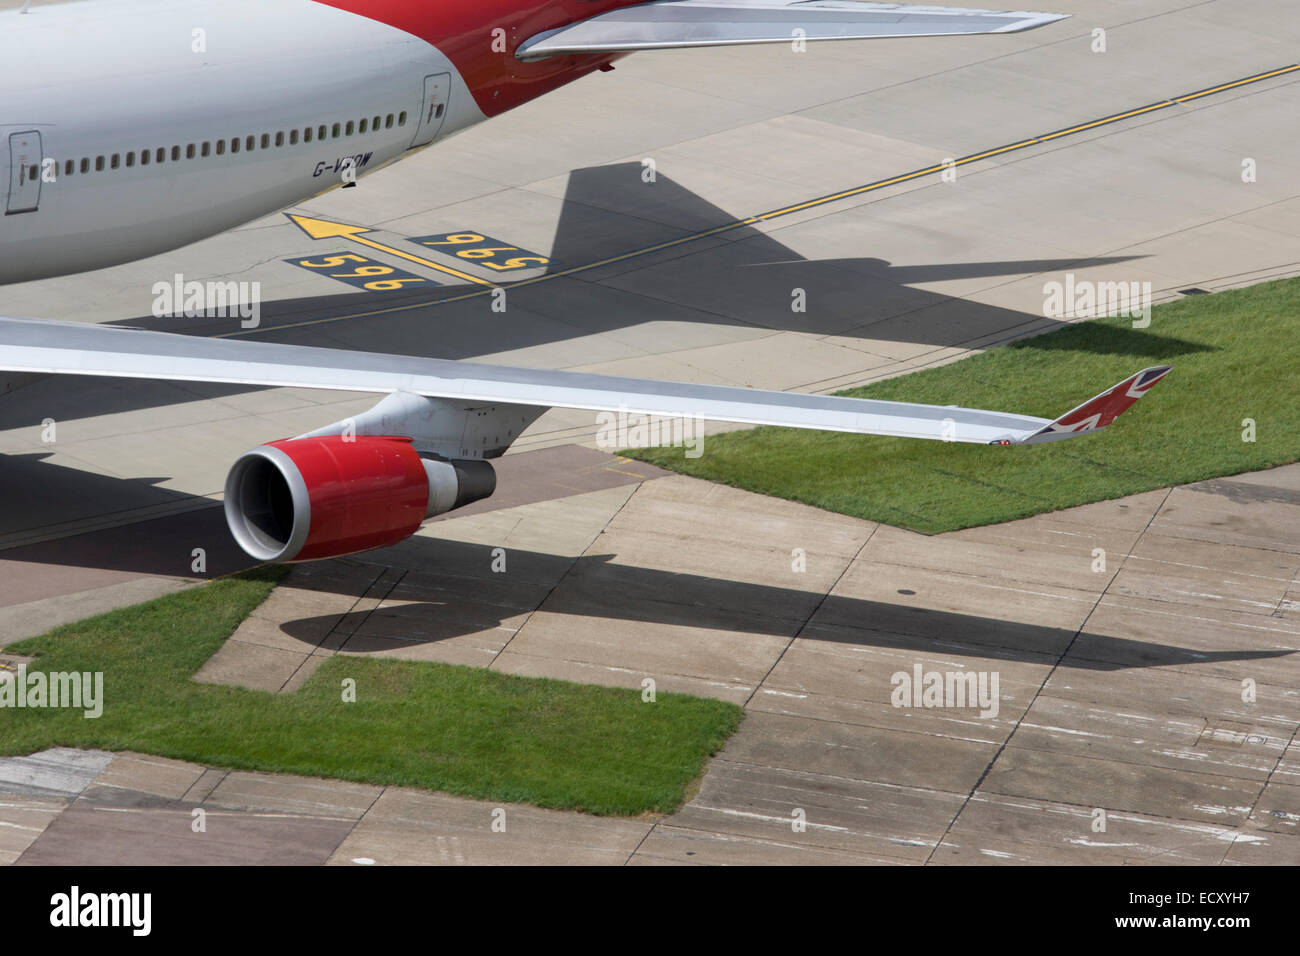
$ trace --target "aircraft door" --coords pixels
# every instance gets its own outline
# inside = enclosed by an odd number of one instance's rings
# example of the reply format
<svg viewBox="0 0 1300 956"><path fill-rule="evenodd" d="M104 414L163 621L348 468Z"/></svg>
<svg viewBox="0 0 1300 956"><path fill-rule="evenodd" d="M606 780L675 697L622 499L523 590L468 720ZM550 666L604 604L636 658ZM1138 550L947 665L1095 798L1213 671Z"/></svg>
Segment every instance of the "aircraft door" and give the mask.
<svg viewBox="0 0 1300 956"><path fill-rule="evenodd" d="M445 120L451 88L451 78L449 73L426 76L424 83L424 98L418 126L411 147L421 146L431 142L438 136Z"/></svg>
<svg viewBox="0 0 1300 956"><path fill-rule="evenodd" d="M41 138L39 131L26 131L9 134L10 171L8 200L5 215L37 211L41 188L41 165L42 161Z"/></svg>

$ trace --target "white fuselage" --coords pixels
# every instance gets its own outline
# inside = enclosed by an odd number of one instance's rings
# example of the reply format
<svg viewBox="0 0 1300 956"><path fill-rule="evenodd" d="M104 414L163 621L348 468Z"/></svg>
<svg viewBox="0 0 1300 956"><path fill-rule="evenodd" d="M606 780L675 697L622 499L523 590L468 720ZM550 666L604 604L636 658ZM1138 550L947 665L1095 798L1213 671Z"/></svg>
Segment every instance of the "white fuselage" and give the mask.
<svg viewBox="0 0 1300 956"><path fill-rule="evenodd" d="M399 29L308 0L106 0L34 7L30 13L0 12L0 264L0 284L101 268L173 249L286 207L373 170L411 150L484 119L456 69L434 46Z"/></svg>

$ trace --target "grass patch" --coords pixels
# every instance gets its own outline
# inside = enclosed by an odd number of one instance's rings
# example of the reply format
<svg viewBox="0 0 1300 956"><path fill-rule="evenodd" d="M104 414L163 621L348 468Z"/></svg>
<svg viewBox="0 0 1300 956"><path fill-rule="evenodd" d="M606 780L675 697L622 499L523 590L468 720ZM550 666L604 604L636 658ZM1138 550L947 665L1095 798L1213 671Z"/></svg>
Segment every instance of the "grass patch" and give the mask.
<svg viewBox="0 0 1300 956"><path fill-rule="evenodd" d="M1041 446L993 447L765 427L708 437L701 458L685 459L681 448L632 449L621 453L685 474L929 534L994 523L1168 486L1287 464L1300 458L1300 319L1300 279L1289 279L1216 294L1191 297L1154 308L1149 329L1132 329L1132 319L1096 319L931 369L839 393L847 396L983 408L1054 418L1143 367L1171 362L1177 368L1109 429L1097 435ZM1256 442L1241 440L1246 417L1256 422Z"/></svg>
<svg viewBox="0 0 1300 956"><path fill-rule="evenodd" d="M103 671L105 705L100 719L85 719L79 710L0 709L0 754L19 755L57 746L134 751L231 768L327 777L378 784L414 786L472 797L607 814L671 812L683 802L686 790L740 722L742 708L722 701L661 692L654 703L643 703L640 691L505 675L480 668L352 657L331 657L296 694L283 695L193 682L190 678L273 588L280 574L263 569L62 627L7 649L36 656L32 671ZM342 702L343 679L356 681L356 703Z"/></svg>

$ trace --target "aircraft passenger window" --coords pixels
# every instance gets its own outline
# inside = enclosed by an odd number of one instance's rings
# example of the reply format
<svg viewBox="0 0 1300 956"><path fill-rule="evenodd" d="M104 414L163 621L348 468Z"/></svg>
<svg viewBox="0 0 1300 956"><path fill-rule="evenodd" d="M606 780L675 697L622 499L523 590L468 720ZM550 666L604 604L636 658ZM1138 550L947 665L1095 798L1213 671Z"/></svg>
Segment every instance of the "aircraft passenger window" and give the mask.
<svg viewBox="0 0 1300 956"><path fill-rule="evenodd" d="M80 172L84 174L90 172L90 162L89 158L82 158L80 162Z"/></svg>
<svg viewBox="0 0 1300 956"><path fill-rule="evenodd" d="M282 147L284 144L285 136L283 131L278 131L275 138L275 147Z"/></svg>
<svg viewBox="0 0 1300 956"><path fill-rule="evenodd" d="M172 148L171 157L172 161L179 161L181 157L181 149L179 145L174 145ZM193 146L191 145L190 149L193 150Z"/></svg>
<svg viewBox="0 0 1300 956"><path fill-rule="evenodd" d="M318 127L317 138L323 140L327 138L328 132L328 127L322 124Z"/></svg>
<svg viewBox="0 0 1300 956"><path fill-rule="evenodd" d="M65 163L65 176L73 175L75 167L75 160L67 160Z"/></svg>
<svg viewBox="0 0 1300 956"><path fill-rule="evenodd" d="M246 150L251 151L256 147L256 137L250 134L246 139L245 146Z"/></svg>
<svg viewBox="0 0 1300 956"><path fill-rule="evenodd" d="M28 173L30 180L35 181L39 176L39 170L37 165L31 165L29 169Z"/></svg>
<svg viewBox="0 0 1300 956"><path fill-rule="evenodd" d="M95 165L96 171L103 171L105 167L105 157L101 155L96 157L96 161Z"/></svg>
<svg viewBox="0 0 1300 956"><path fill-rule="evenodd" d="M112 169L118 169L120 166L120 154L112 154L110 164Z"/></svg>
<svg viewBox="0 0 1300 956"><path fill-rule="evenodd" d="M341 126L339 123L334 123L332 127L332 136L337 139L340 136Z"/></svg>
<svg viewBox="0 0 1300 956"><path fill-rule="evenodd" d="M231 139L230 146L231 153L238 153L240 149L240 139L236 137Z"/></svg>
<svg viewBox="0 0 1300 956"><path fill-rule="evenodd" d="M201 144L200 157L208 157L210 153L210 143L206 141ZM191 143L189 155L189 158L193 158L193 146Z"/></svg>
<svg viewBox="0 0 1300 956"><path fill-rule="evenodd" d="M142 166L150 164L151 154L150 150L142 150L140 156L140 162ZM130 160L132 156L128 155L128 165L131 165Z"/></svg>
<svg viewBox="0 0 1300 956"><path fill-rule="evenodd" d="M264 132L261 136L260 146L262 149L266 149L270 147L270 135Z"/></svg>
<svg viewBox="0 0 1300 956"><path fill-rule="evenodd" d="M373 119L371 126L372 131L376 131L380 129L381 123L381 116L376 115Z"/></svg>
<svg viewBox="0 0 1300 956"><path fill-rule="evenodd" d="M225 140L216 140L216 146L215 151L216 155L224 155L225 149Z"/></svg>
<svg viewBox="0 0 1300 956"><path fill-rule="evenodd" d="M387 114L385 125L385 129L392 128L394 120L393 114Z"/></svg>
<svg viewBox="0 0 1300 956"><path fill-rule="evenodd" d="M309 127L304 129L303 134L303 138L304 142L308 143L312 142L313 136L313 129Z"/></svg>
<svg viewBox="0 0 1300 956"><path fill-rule="evenodd" d="M134 167L135 163L135 151L129 151L126 155L126 167Z"/></svg>
<svg viewBox="0 0 1300 956"><path fill-rule="evenodd" d="M167 152L165 147L160 147L156 149L155 162L160 163L165 162Z"/></svg>
<svg viewBox="0 0 1300 956"><path fill-rule="evenodd" d="M290 131L289 137L289 141L290 145L296 145L298 142L298 131L295 129Z"/></svg>
<svg viewBox="0 0 1300 956"><path fill-rule="evenodd" d="M362 134L367 133L368 124L368 120L364 118L360 120L358 128L358 132Z"/></svg>
<svg viewBox="0 0 1300 956"><path fill-rule="evenodd" d="M346 125L345 135L349 136L353 135L355 127L355 123L352 121L348 121Z"/></svg>
<svg viewBox="0 0 1300 956"><path fill-rule="evenodd" d="M398 118L398 126L404 126L406 122L406 118L407 116L406 111L400 111Z"/></svg>

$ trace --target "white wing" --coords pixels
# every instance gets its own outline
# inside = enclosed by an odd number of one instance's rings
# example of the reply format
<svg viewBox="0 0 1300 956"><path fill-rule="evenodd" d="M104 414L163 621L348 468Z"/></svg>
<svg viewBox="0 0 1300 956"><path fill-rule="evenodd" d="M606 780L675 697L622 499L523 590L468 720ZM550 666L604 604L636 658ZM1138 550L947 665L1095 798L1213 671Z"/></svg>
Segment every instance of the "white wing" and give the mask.
<svg viewBox="0 0 1300 956"><path fill-rule="evenodd" d="M671 417L694 416L720 421L985 444L1019 444L1087 434L1104 428L1166 373L1169 367L1144 370L1056 420L986 410L667 382L558 371L516 368L457 361L190 336L78 323L0 318L0 371L84 375L298 387L378 393L409 392L424 396L494 404L615 411Z"/></svg>

